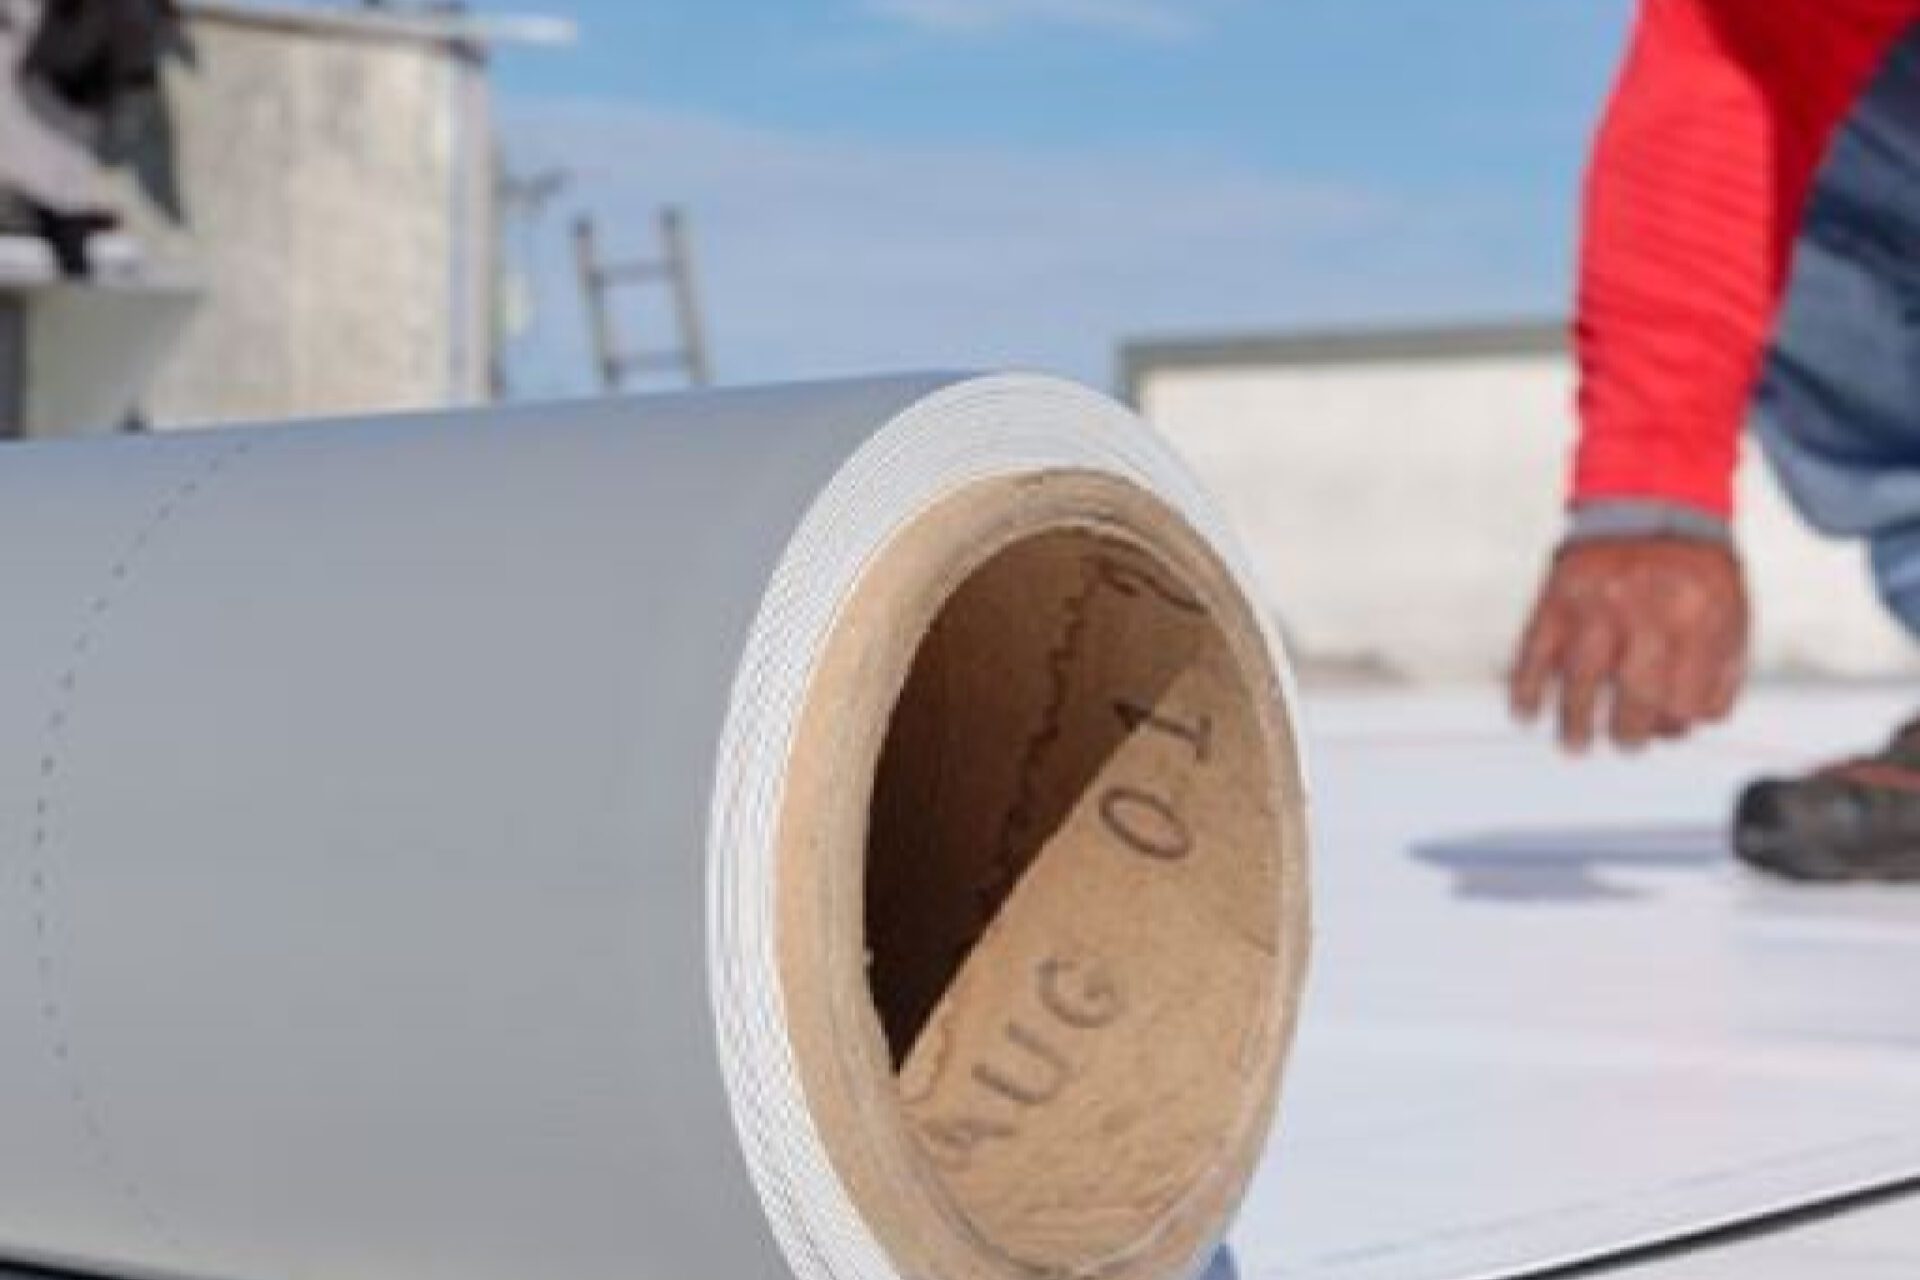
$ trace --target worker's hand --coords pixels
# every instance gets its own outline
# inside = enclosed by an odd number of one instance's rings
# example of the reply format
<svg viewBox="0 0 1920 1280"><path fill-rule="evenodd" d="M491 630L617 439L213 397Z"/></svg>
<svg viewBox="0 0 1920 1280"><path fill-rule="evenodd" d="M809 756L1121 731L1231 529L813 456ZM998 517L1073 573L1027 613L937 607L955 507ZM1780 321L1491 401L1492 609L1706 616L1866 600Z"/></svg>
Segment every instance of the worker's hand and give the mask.
<svg viewBox="0 0 1920 1280"><path fill-rule="evenodd" d="M1634 750L1656 739L1681 737L1702 723L1724 718L1731 710L1745 675L1750 612L1740 562L1730 545L1664 535L1573 542L1556 552L1523 639L1511 677L1510 694L1515 714L1529 721L1557 702L1560 741L1569 751L1584 752L1601 730L1604 702L1605 732L1617 745Z"/></svg>

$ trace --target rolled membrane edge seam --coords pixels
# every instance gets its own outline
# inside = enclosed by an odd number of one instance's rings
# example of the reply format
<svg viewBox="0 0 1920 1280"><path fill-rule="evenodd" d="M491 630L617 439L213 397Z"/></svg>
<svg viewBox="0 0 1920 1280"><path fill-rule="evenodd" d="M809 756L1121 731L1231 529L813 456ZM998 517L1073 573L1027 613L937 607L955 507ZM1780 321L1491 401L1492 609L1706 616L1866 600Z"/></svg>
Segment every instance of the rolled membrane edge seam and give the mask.
<svg viewBox="0 0 1920 1280"><path fill-rule="evenodd" d="M751 1172L788 1262L803 1280L888 1280L901 1274L976 1277L1187 1275L1201 1266L1226 1228L1263 1147L1304 980L1309 928L1306 889L1307 777L1291 671L1244 555L1211 500L1156 435L1117 403L1068 383L1019 374L969 379L927 397L882 429L843 466L809 511L777 568L748 641L721 745L710 844L710 958L721 1063ZM817 1122L823 1099L808 1090L786 1001L795 983L781 971L781 869L792 875L793 852L782 840L783 811L809 697L822 698L832 718L872 719L871 708L848 705L845 687L814 690L850 603L930 514L975 497L963 530L929 538L898 572L936 590L917 607L883 587L868 608L916 638L991 550L1097 522L1103 499L1125 503L1127 488L1154 499L1136 530L1155 542L1137 572L1168 568L1169 542L1188 542L1183 595L1211 552L1221 570L1206 603L1230 614L1243 683L1228 690L1271 705L1257 717L1255 749L1279 793L1271 828L1221 817L1222 835L1259 831L1273 860L1263 874L1276 899L1263 954L1270 963L1254 1069L1213 1077L1215 1088L1244 1094L1191 1183L1144 1209L1144 1228L1123 1248L1088 1255L1073 1245L1019 1257L952 1194L942 1171L925 1163L926 1116L906 1122L914 1134L861 1196L849 1187L846 1166L869 1152L833 1153ZM1020 523L1023 495L1009 477L1059 478L1080 473L1117 481L1090 503L1068 500ZM883 1074L868 1070L833 1117L840 1128L859 1130L858 1115L891 1112ZM974 1120L969 1144L1018 1143L1006 1131L1035 1100L1001 1095L998 1117ZM863 1036L858 1011L827 1028L823 1054L843 1059L818 1071L832 1077ZM873 776L875 741L837 763L847 777ZM877 710L889 716L905 673L898 653ZM925 1181L924 1192L874 1204L904 1181ZM873 1209L891 1219L892 1240L877 1239ZM1138 1099L1153 1107L1180 1104L1146 1088ZM953 1236L946 1249L921 1250L926 1235ZM1175 1046L1147 1042L1134 1052L1176 1053ZM1125 1106L1108 1105L1102 1124L1110 1128ZM842 919L826 926L830 938L850 935ZM996 1028L1002 1036L1026 1030L1011 1019ZM851 665L871 680L871 654ZM874 838L855 823L849 839ZM876 1141L870 1128L849 1145ZM1097 686L1080 700L1099 703Z"/></svg>
<svg viewBox="0 0 1920 1280"><path fill-rule="evenodd" d="M1205 496L1146 426L1104 397L1048 378L881 380L8 449L0 467L0 576L10 595L0 666L0 1249L13 1260L133 1278L486 1280L544 1270L586 1280L633 1274L1012 1280L1056 1275L1161 1280L1186 1273L1223 1230L1266 1132L1305 965L1306 784L1287 669L1242 559Z"/></svg>

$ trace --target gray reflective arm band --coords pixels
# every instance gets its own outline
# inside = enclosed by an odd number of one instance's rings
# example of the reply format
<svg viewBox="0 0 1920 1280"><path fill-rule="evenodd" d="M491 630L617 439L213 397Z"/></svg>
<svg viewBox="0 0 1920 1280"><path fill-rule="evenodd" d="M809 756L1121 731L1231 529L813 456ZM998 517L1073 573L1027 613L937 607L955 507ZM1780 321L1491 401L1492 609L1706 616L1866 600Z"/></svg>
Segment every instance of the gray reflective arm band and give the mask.
<svg viewBox="0 0 1920 1280"><path fill-rule="evenodd" d="M1660 500L1620 499L1583 503L1572 511L1565 541L1574 542L1635 537L1675 537L1729 544L1732 539L1731 527L1726 520L1697 508Z"/></svg>

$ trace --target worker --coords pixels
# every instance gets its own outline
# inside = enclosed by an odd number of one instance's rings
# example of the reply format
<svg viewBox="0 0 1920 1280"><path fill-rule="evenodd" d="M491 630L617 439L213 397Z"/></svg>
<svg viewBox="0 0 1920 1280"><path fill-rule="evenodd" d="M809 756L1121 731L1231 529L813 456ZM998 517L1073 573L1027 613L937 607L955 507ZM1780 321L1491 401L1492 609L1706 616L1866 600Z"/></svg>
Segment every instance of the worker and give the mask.
<svg viewBox="0 0 1920 1280"><path fill-rule="evenodd" d="M1732 520L1732 480L1748 423L1801 515L1822 534L1864 542L1881 599L1906 628L1920 636L1920 0L1643 0L1629 54L1602 127L1588 180L1577 334L1580 423L1568 531L1553 556L1512 670L1510 697L1523 718L1553 709L1563 744L1580 752L1601 736L1632 750L1728 715L1745 677L1750 612ZM1797 778L1763 779L1745 790L1733 815L1739 855L1764 869L1800 879L1920 879L1920 724L1908 724L1881 750Z"/></svg>

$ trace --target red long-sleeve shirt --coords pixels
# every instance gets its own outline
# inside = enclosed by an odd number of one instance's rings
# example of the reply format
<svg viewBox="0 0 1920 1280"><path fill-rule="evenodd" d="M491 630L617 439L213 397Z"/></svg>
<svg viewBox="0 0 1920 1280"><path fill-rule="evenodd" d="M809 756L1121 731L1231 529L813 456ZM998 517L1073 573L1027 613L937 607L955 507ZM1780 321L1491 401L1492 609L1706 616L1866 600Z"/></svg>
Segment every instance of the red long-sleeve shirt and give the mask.
<svg viewBox="0 0 1920 1280"><path fill-rule="evenodd" d="M1920 17L1920 0L1642 0L1639 26L1599 138L1588 181L1577 337L1582 432L1575 463L1574 502L1649 498L1727 516L1740 436L1780 301L1800 220L1829 141L1864 92L1894 42Z"/></svg>

